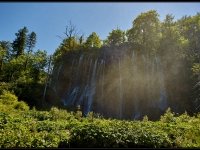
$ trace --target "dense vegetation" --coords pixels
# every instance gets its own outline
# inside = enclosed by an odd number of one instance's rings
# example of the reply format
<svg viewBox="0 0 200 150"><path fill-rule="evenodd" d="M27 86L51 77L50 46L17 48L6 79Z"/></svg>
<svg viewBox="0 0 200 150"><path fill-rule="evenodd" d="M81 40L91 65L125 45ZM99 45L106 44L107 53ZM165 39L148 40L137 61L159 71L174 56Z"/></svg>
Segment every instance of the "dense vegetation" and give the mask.
<svg viewBox="0 0 200 150"><path fill-rule="evenodd" d="M95 31L85 40L83 35L77 35L76 28L70 22L66 28L65 37L55 52L53 56L49 56L45 50L40 50L34 51L37 36L35 32L30 33L26 27L22 28L15 34L17 38L12 41L0 41L0 148L23 147L92 147L196 147L200 147L200 116L198 113L200 109L200 23L200 14L198 13L194 16L185 16L175 22L172 15L167 15L163 23L159 20L157 12L152 10L141 14L134 20L132 28L125 31L119 29L115 29L110 32L106 40L101 40ZM168 97L177 97L172 101L178 102L190 111L191 117L187 113L179 114L175 114L168 109L166 113L160 117L159 121L149 121L146 115L142 121L134 121L110 119L106 119L99 115L91 113L86 117L82 117L81 111L69 111L60 104L60 99L56 97L51 102L47 97L51 92L49 88L55 77L54 75L57 70L59 65L66 59L73 59L68 57L77 53L90 53L92 50L95 56L105 49L114 49L112 48L136 50L138 54L143 54L147 57L158 55L162 58L163 68L164 72L167 76L166 81L168 90L172 94Z"/></svg>
<svg viewBox="0 0 200 150"><path fill-rule="evenodd" d="M112 119L104 119L97 115L90 113L87 118L83 118L80 111L74 112L70 112L65 110L52 107L50 111L39 111L34 108L30 110L26 103L18 101L16 96L9 92L4 91L0 98L0 148L9 148L13 147L17 148L24 147L28 148L67 147L150 147L154 148L167 147L200 147L200 114L191 117L186 113L179 116L173 113L168 109L166 113L159 119L161 120L155 122L149 121L147 116L144 117L143 121L128 121Z"/></svg>

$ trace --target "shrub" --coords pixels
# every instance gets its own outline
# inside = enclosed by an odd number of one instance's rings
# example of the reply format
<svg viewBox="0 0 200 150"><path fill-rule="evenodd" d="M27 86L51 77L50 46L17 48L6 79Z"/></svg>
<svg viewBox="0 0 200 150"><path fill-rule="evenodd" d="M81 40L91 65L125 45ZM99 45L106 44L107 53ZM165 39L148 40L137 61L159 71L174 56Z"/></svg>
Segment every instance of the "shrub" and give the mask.
<svg viewBox="0 0 200 150"><path fill-rule="evenodd" d="M14 108L18 110L26 111L29 110L29 106L24 102L23 101L19 102L15 104L14 103Z"/></svg>
<svg viewBox="0 0 200 150"><path fill-rule="evenodd" d="M163 116L161 116L160 121L162 122L166 122L167 123L171 122L171 123L175 121L175 116L174 118L175 114L173 112L172 113L170 108L168 108Z"/></svg>
<svg viewBox="0 0 200 150"><path fill-rule="evenodd" d="M51 117L49 113L50 112L45 111L41 111L33 110L28 113L30 116L30 117L36 118L38 121L48 120L52 118Z"/></svg>
<svg viewBox="0 0 200 150"><path fill-rule="evenodd" d="M55 148L78 147L111 148L119 147L130 148L169 148L173 147L188 148L196 148L200 147L200 115L198 114L192 117L185 113L180 116L176 116L168 109L166 113L162 116L160 121L149 121L146 115L142 121L130 121L111 119L97 118L94 114L90 113L88 117L81 117L79 112L73 113L54 107L49 111L39 111L35 109L27 111L28 109L26 103L22 102L15 102L15 105L6 104L0 103L0 148ZM15 109L8 111L5 110L10 107Z"/></svg>
<svg viewBox="0 0 200 150"><path fill-rule="evenodd" d="M2 93L2 95L0 95L0 102L7 105L11 105L18 102L18 100L17 96L16 96L12 93L9 91L5 91L5 89Z"/></svg>
<svg viewBox="0 0 200 150"><path fill-rule="evenodd" d="M116 121L114 120L110 122L112 123L107 122L98 124L97 122L90 123L73 128L71 135L70 142L72 146L77 147L150 147L154 148L161 147L171 147L171 142L167 135L167 133L153 129L151 131L151 127L148 126L148 124L142 124L146 126L144 127L143 127L137 123L130 123L123 121Z"/></svg>
<svg viewBox="0 0 200 150"><path fill-rule="evenodd" d="M10 91L8 90L11 89L13 85L11 84L13 83L0 82L0 96L2 94L4 90L6 91Z"/></svg>
<svg viewBox="0 0 200 150"><path fill-rule="evenodd" d="M75 116L73 116L65 110L59 109L55 107L52 107L50 111L49 112L50 117L51 115L51 120L68 120L73 117Z"/></svg>

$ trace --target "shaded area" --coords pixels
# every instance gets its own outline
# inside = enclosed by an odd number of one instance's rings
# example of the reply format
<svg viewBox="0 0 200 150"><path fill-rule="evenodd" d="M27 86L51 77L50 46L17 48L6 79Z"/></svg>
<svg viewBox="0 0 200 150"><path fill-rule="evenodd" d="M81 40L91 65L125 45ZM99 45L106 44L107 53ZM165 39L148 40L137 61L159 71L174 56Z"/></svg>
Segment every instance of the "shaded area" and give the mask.
<svg viewBox="0 0 200 150"><path fill-rule="evenodd" d="M177 86L185 84L183 83L176 84L171 88L169 84L172 82L173 78L167 77L173 73L168 70L168 74L167 74L161 58L155 55L148 57L143 54L138 50L133 50L126 46L127 47L116 47L113 49L107 48L103 48L100 50L94 50L87 53L83 51L69 53L64 57L63 61L54 71L53 79L51 83L51 88L55 90L52 96L56 94L58 99L64 105L68 107L76 107L80 105L84 117L91 111L101 114L105 117L110 117L122 119L141 119L144 115L148 115L150 119L158 119L168 107L172 107L173 110L177 112L184 112L187 107L181 105L177 105L177 101L180 100L179 95L184 94L179 91L170 92ZM184 98L182 97L182 101L178 101L184 104Z"/></svg>

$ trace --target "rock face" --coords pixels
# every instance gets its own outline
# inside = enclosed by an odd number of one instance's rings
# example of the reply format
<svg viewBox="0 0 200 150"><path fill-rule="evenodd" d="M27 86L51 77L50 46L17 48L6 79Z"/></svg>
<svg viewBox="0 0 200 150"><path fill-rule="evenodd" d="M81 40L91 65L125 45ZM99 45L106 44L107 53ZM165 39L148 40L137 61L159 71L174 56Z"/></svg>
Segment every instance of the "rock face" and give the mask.
<svg viewBox="0 0 200 150"><path fill-rule="evenodd" d="M123 119L140 119L145 115L153 119L157 118L169 107L168 94L166 87L166 81L161 60L157 55L147 56L139 51L133 50L127 50L119 48L111 49L106 48L100 51L84 52L70 53L64 57L63 61L54 68L53 79L51 83L51 87L63 105L70 107L75 107L79 105L81 106L82 113L86 116L91 111L98 113L106 117L109 117Z"/></svg>

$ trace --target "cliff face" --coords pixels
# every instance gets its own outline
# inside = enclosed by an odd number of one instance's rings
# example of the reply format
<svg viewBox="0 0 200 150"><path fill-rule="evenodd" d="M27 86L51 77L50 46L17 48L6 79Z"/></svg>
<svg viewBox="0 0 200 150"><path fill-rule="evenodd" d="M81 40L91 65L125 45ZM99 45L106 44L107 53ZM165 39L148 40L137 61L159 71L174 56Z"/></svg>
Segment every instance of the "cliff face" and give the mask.
<svg viewBox="0 0 200 150"><path fill-rule="evenodd" d="M172 100L177 99L178 95L181 95L181 91L177 90L172 91L174 86L169 86L171 82L169 74L166 74L167 70L165 70L161 59L155 55L148 56L142 53L138 50L133 50L121 48L109 49L106 48L100 51L96 50L89 52L70 53L64 57L63 61L54 68L52 83L51 81L52 96L56 96L63 105L70 107L75 107L80 105L83 113L86 116L91 111L98 113L106 117L110 117L124 119L141 119L144 115L148 115L149 118L156 119L169 107L170 107L176 111L180 111L184 109L176 103L182 98L182 97L175 101ZM175 92L175 94L171 94L171 92Z"/></svg>

